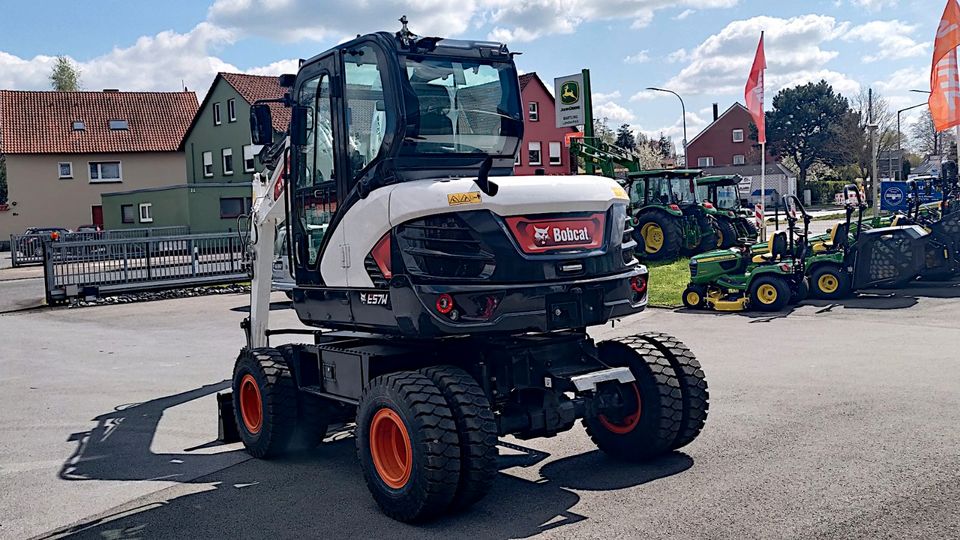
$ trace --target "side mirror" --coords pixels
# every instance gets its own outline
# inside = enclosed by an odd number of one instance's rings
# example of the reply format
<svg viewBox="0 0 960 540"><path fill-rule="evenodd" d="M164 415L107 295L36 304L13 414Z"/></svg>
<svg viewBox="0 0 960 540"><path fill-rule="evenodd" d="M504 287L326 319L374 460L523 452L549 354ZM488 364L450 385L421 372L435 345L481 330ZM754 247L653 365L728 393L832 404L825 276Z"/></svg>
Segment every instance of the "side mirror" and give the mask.
<svg viewBox="0 0 960 540"><path fill-rule="evenodd" d="M250 113L250 119L251 139L253 144L258 145L271 145L273 141L273 136L272 115L268 104L259 103L252 105Z"/></svg>
<svg viewBox="0 0 960 540"><path fill-rule="evenodd" d="M296 105L292 108L290 130L289 134L291 141L291 145L297 145L301 146L307 144L308 107Z"/></svg>

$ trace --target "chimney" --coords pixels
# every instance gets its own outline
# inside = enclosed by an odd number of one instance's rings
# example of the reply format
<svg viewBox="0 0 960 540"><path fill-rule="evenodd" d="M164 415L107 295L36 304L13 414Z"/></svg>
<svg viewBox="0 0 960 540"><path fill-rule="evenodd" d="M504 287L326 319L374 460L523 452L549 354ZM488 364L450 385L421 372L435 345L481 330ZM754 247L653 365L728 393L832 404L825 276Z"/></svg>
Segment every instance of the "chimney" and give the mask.
<svg viewBox="0 0 960 540"><path fill-rule="evenodd" d="M713 121L719 120L718 119L719 115L718 103L713 103L712 106L713 117Z"/></svg>

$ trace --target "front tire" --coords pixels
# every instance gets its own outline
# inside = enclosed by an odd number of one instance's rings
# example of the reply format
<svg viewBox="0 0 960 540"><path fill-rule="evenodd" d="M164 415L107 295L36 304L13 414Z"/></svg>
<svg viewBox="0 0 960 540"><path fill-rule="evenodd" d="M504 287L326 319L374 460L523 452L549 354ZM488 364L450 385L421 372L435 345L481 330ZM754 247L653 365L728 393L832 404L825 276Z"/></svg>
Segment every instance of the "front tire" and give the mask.
<svg viewBox="0 0 960 540"><path fill-rule="evenodd" d="M752 308L762 311L772 312L781 311L788 306L791 296L791 292L790 287L786 280L778 276L760 276L751 284L750 291L750 303Z"/></svg>
<svg viewBox="0 0 960 540"><path fill-rule="evenodd" d="M835 300L844 298L851 293L850 276L840 267L832 264L819 266L810 274L811 288L814 297L822 299Z"/></svg>
<svg viewBox="0 0 960 540"><path fill-rule="evenodd" d="M286 450L295 430L298 412L297 405L297 391L292 375L284 358L277 349L269 348L248 349L244 348L236 361L233 377L233 402L238 431L246 449L253 457L266 459L278 456Z"/></svg>
<svg viewBox="0 0 960 540"><path fill-rule="evenodd" d="M380 376L371 381L361 396L358 408L356 430L357 451L366 485L384 514L396 520L406 522L423 521L445 512L453 501L460 480L461 456L456 423L445 398L435 383L427 376L419 372L405 371Z"/></svg>
<svg viewBox="0 0 960 540"><path fill-rule="evenodd" d="M637 243L644 246L644 251L638 254L644 259L651 261L671 261L679 258L683 242L680 226L677 218L660 211L648 211L640 214L637 219L636 233L642 241Z"/></svg>
<svg viewBox="0 0 960 540"><path fill-rule="evenodd" d="M689 284L682 294L682 301L684 306L689 309L704 309L706 306L706 301L707 289L704 285Z"/></svg>

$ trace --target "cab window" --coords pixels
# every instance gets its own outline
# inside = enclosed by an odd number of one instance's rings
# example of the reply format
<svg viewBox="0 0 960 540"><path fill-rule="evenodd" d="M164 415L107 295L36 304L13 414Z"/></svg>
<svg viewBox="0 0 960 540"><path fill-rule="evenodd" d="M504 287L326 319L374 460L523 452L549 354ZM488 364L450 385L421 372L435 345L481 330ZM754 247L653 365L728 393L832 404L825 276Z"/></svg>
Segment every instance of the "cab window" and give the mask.
<svg viewBox="0 0 960 540"><path fill-rule="evenodd" d="M336 176L333 140L333 122L329 75L323 73L302 84L298 97L299 104L307 108L307 143L299 149L300 157L297 161L298 171L296 199L300 228L297 251L299 256L306 257L311 266L315 266L325 234L337 207Z"/></svg>
<svg viewBox="0 0 960 540"><path fill-rule="evenodd" d="M356 181L361 171L376 158L380 151L386 130L387 117L385 102L383 76L377 51L371 45L365 45L349 51L344 56L344 89L345 119L349 145L348 154L351 184Z"/></svg>

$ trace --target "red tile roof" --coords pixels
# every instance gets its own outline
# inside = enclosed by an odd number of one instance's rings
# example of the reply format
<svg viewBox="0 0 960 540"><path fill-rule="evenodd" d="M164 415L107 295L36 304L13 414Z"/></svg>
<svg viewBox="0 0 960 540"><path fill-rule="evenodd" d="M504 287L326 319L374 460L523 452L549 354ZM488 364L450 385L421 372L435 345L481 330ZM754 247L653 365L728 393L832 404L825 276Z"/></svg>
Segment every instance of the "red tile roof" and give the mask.
<svg viewBox="0 0 960 540"><path fill-rule="evenodd" d="M519 83L521 91L525 89L529 82L538 77L535 71L530 73L525 73L519 76Z"/></svg>
<svg viewBox="0 0 960 540"><path fill-rule="evenodd" d="M153 152L176 151L198 108L195 92L88 92L14 91L0 90L0 153L15 154L136 152ZM108 123L112 120L127 120L127 130L111 130ZM84 121L85 130L73 130L74 121Z"/></svg>
<svg viewBox="0 0 960 540"><path fill-rule="evenodd" d="M287 90L280 86L278 76L266 76L231 73L218 73L222 78L235 89L250 105L259 99L273 99L283 97ZM274 130L280 132L286 132L290 123L291 110L281 104L271 104L272 120Z"/></svg>

